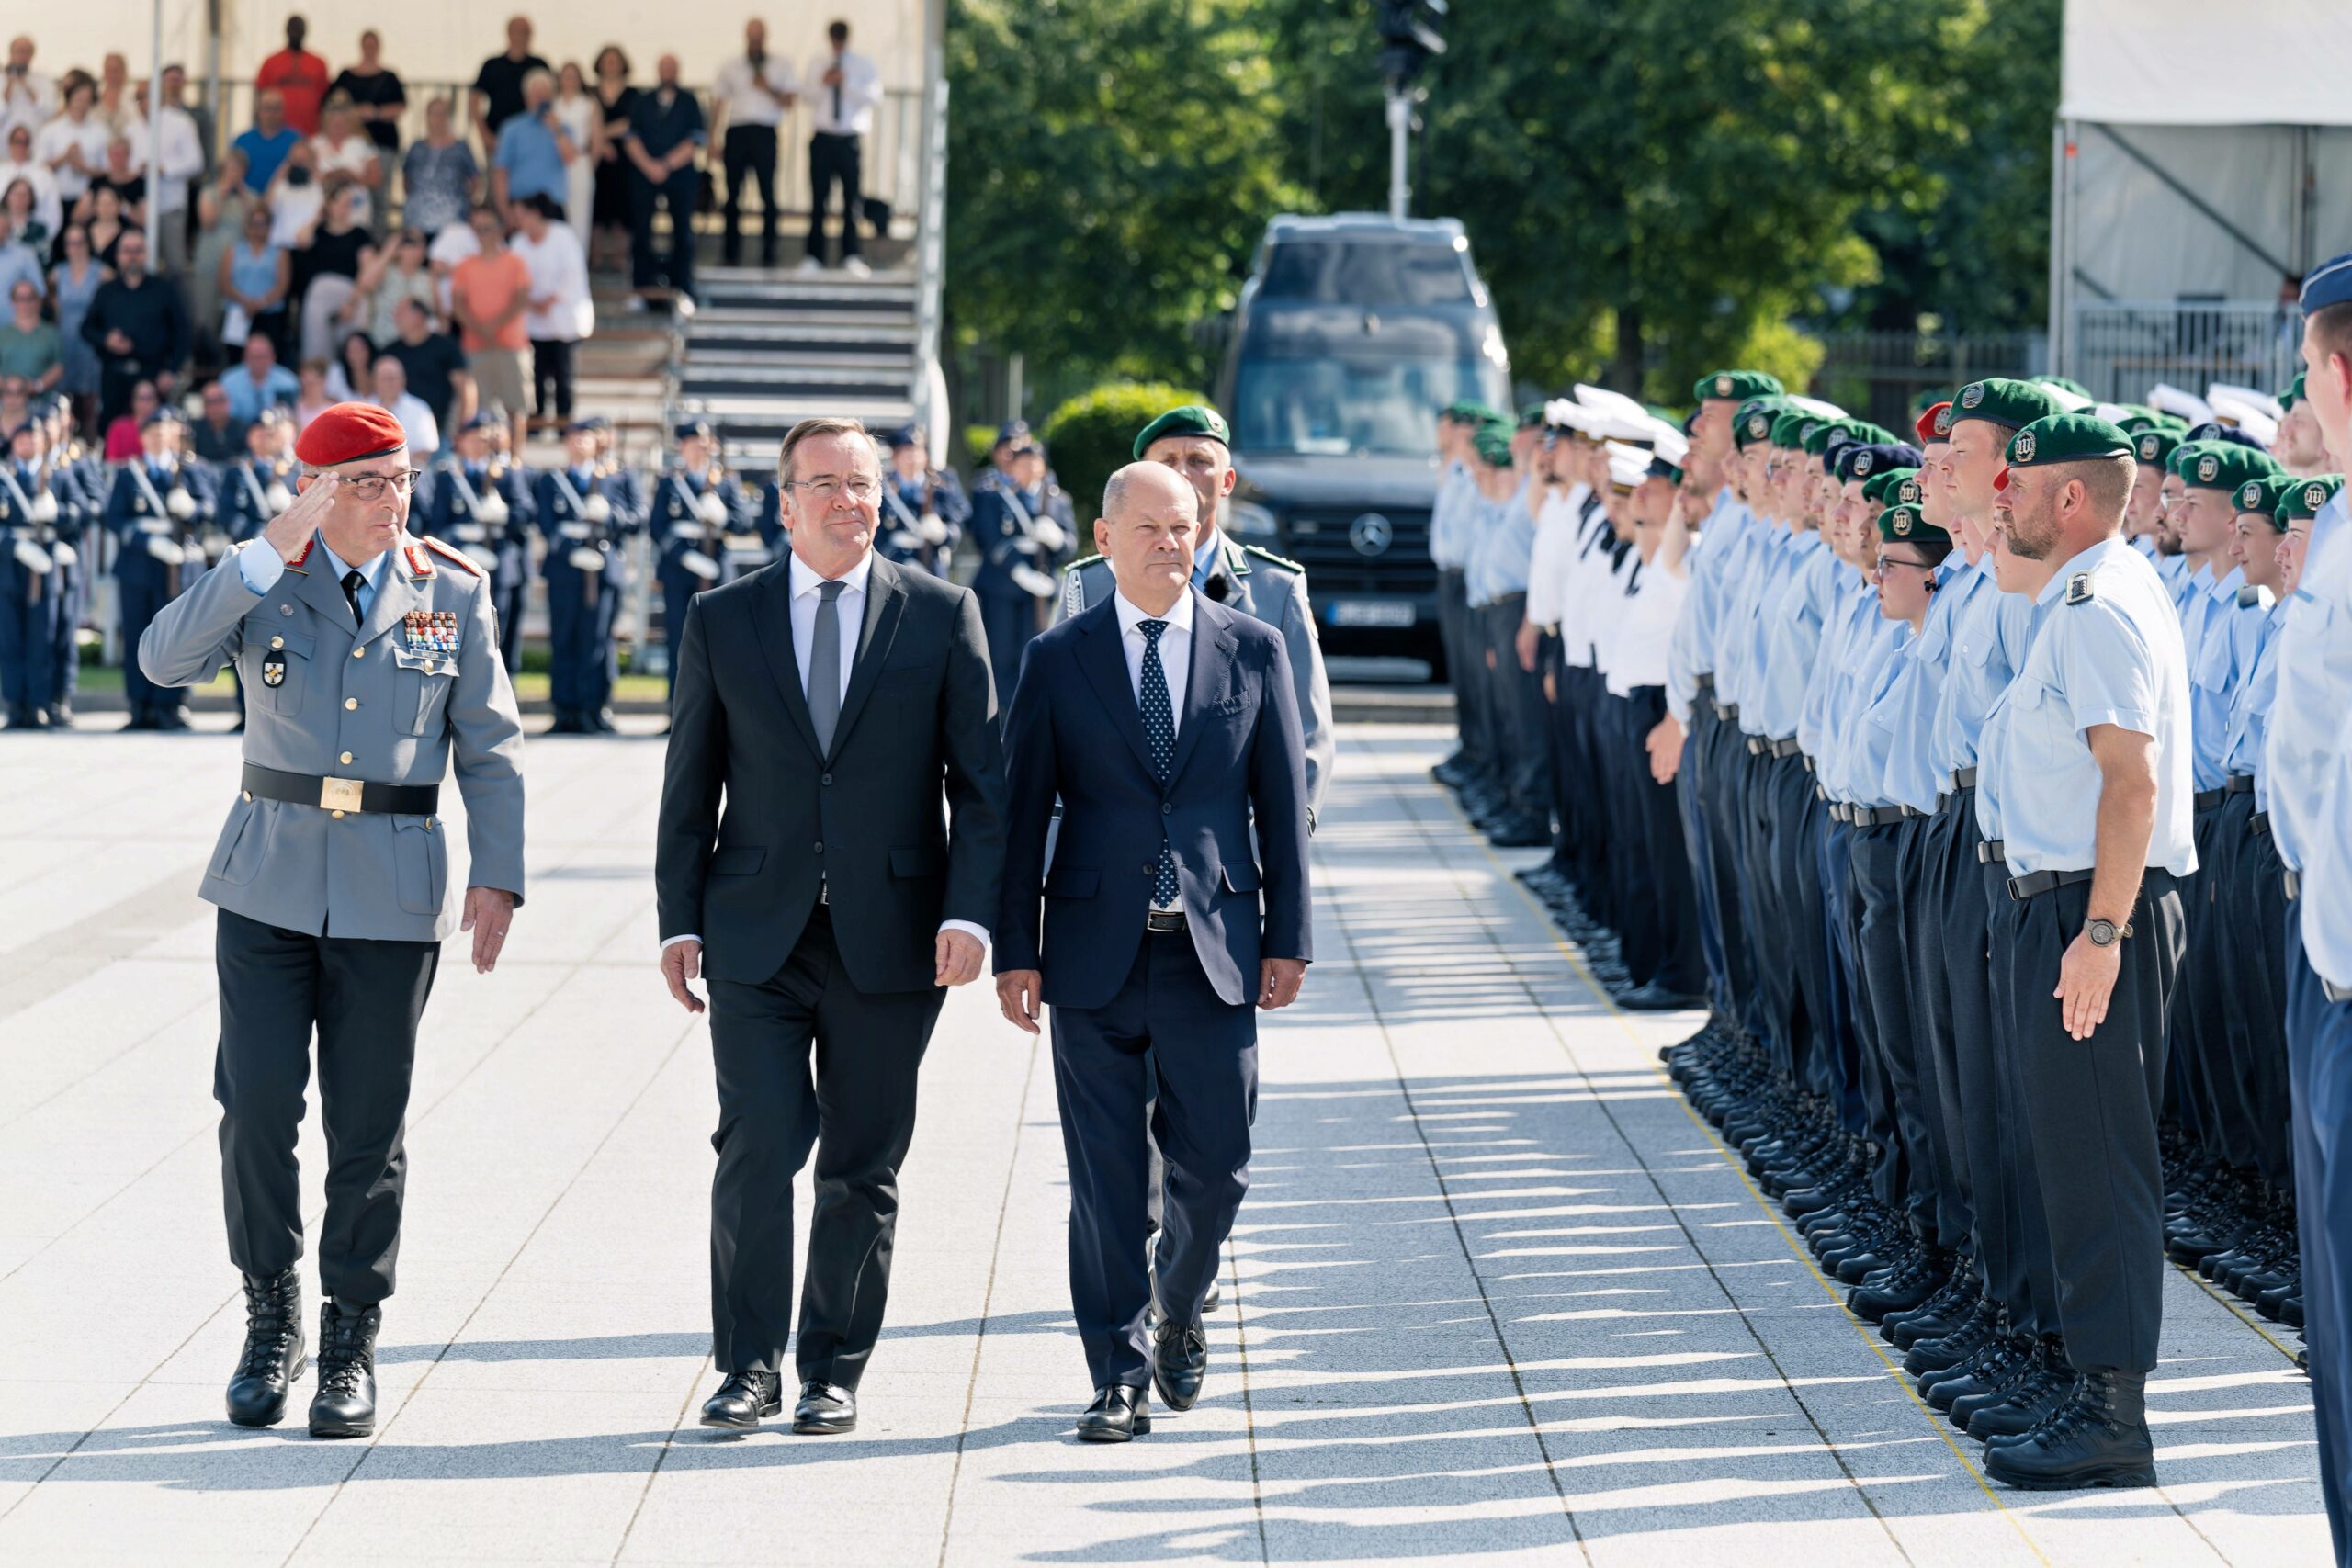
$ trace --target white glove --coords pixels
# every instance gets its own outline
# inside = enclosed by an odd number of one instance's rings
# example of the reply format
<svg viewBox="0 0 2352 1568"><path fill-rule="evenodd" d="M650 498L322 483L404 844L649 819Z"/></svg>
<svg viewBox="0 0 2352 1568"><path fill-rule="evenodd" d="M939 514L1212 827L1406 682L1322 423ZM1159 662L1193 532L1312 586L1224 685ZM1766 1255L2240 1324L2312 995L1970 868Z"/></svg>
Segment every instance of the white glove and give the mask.
<svg viewBox="0 0 2352 1568"><path fill-rule="evenodd" d="M1033 531L1034 537L1047 552L1058 552L1069 543L1067 536L1057 524L1049 518L1041 518L1035 521Z"/></svg>
<svg viewBox="0 0 2352 1568"><path fill-rule="evenodd" d="M167 566L177 566L185 563L186 554L181 546L167 536L159 534L147 536L144 540L145 548L152 558Z"/></svg>
<svg viewBox="0 0 2352 1568"><path fill-rule="evenodd" d="M492 526L503 525L510 520L511 512L507 504L498 493L494 491L477 502L476 514L481 525Z"/></svg>
<svg viewBox="0 0 2352 1568"><path fill-rule="evenodd" d="M197 509L196 502L184 488L175 487L168 494L165 500L165 510L175 518L184 521L195 515Z"/></svg>
<svg viewBox="0 0 2352 1568"><path fill-rule="evenodd" d="M1057 594L1057 585L1050 576L1035 568L1022 564L1012 568L1011 575L1015 584L1041 600L1050 600Z"/></svg>
<svg viewBox="0 0 2352 1568"><path fill-rule="evenodd" d="M49 571L53 564L50 552L38 543L28 538L20 537L13 544L13 555L17 564L29 573L38 575Z"/></svg>
<svg viewBox="0 0 2352 1568"><path fill-rule="evenodd" d="M584 502L582 515L589 523L600 525L608 522L611 515L611 507L607 498L600 494L589 496Z"/></svg>
<svg viewBox="0 0 2352 1568"><path fill-rule="evenodd" d="M918 530L922 542L926 545L934 547L945 543L949 536L946 525L935 514L925 513L919 521Z"/></svg>
<svg viewBox="0 0 2352 1568"><path fill-rule="evenodd" d="M58 504L53 494L44 490L32 499L28 515L31 521L37 524L52 524L58 516Z"/></svg>
<svg viewBox="0 0 2352 1568"><path fill-rule="evenodd" d="M722 525L728 521L728 510L722 498L715 492L707 491L697 500L697 512L702 521L713 526Z"/></svg>
<svg viewBox="0 0 2352 1568"><path fill-rule="evenodd" d="M716 581L721 574L720 565L703 551L689 548L680 554L679 563L694 576L706 582Z"/></svg>

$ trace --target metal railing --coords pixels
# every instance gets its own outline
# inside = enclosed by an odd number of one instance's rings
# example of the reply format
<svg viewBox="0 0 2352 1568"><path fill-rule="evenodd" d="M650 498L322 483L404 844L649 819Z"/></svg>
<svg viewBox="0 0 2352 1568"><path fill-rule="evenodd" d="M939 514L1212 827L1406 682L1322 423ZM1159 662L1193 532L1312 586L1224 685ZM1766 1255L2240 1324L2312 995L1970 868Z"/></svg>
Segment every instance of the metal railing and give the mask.
<svg viewBox="0 0 2352 1568"><path fill-rule="evenodd" d="M894 235L912 236L922 197L923 106L922 89L891 87L875 111L875 127L862 150L862 195L888 203ZM399 126L402 151L425 134L428 103L438 98L451 104L455 130L473 146L487 175L490 154L472 135L469 84L402 80L408 106ZM803 213L809 205L807 151L809 133L805 105L797 100L779 127L775 193L778 213ZM253 85L249 79L223 79L219 104L212 106L218 145L212 152L213 169L236 136L252 125ZM716 141L707 156L707 166L723 199L723 168ZM698 228L709 229L719 221L717 201L698 212ZM708 123L708 88L687 85L703 104ZM757 211L757 191L745 192L746 211ZM398 186L397 168L388 182L388 192Z"/></svg>
<svg viewBox="0 0 2352 1568"><path fill-rule="evenodd" d="M2047 341L2041 333L1954 334L1877 331L1830 333L1820 337L1826 355L1811 383L1813 393L1900 434L1910 431L1917 400L1929 392L1946 394L1969 381L1987 376L2025 376L2047 369Z"/></svg>
<svg viewBox="0 0 2352 1568"><path fill-rule="evenodd" d="M2156 383L2169 383L2201 397L2210 382L2220 381L2276 392L2300 369L2301 314L2294 307L2255 301L2181 300L2078 303L2067 325L2070 373L2099 399L2138 402Z"/></svg>

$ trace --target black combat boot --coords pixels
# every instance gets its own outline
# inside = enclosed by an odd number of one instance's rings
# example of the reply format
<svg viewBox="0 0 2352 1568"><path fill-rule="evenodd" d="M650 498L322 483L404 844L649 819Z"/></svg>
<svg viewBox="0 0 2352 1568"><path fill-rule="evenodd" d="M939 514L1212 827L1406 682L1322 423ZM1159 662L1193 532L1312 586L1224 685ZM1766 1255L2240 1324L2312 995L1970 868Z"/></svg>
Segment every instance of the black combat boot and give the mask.
<svg viewBox="0 0 2352 1568"><path fill-rule="evenodd" d="M2026 1490L2072 1490L2093 1486L2138 1487L2155 1485L2152 1437L2144 1416L2144 1374L2110 1368L2082 1369L2069 1398L2022 1439L1987 1449L1984 1470L1992 1478Z"/></svg>
<svg viewBox="0 0 2352 1568"><path fill-rule="evenodd" d="M322 1304L317 1390L310 1409L309 1429L315 1438L354 1438L372 1435L376 1413L375 1346L381 1321L379 1305L355 1306L332 1298Z"/></svg>
<svg viewBox="0 0 2352 1568"><path fill-rule="evenodd" d="M301 1289L299 1270L291 1267L272 1278L243 1277L243 1287L247 1303L247 1327L243 1355L225 1393L229 1421L244 1427L269 1427L283 1417L290 1384L304 1371L308 1360L301 1325Z"/></svg>

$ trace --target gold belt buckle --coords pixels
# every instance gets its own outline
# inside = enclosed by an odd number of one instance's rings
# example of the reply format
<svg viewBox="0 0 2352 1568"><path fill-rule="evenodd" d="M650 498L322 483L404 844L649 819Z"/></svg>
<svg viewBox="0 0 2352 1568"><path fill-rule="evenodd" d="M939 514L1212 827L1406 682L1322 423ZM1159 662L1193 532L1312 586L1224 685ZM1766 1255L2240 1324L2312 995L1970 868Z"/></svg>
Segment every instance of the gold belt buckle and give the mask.
<svg viewBox="0 0 2352 1568"><path fill-rule="evenodd" d="M319 805L321 808L332 811L357 812L363 809L362 804L364 781L336 777L322 778Z"/></svg>

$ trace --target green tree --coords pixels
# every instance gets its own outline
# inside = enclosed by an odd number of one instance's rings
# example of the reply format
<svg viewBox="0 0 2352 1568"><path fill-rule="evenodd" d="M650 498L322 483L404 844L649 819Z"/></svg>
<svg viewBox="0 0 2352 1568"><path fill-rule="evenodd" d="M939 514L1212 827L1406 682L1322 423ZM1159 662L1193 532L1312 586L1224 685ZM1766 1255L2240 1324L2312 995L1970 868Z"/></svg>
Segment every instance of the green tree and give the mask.
<svg viewBox="0 0 2352 1568"><path fill-rule="evenodd" d="M951 85L946 310L955 343L1025 355L1048 387L1110 374L1205 381L1208 353L1192 327L1231 308L1267 217L1299 205L1272 137L1282 96L1258 23L1258 0L955 0L948 17L947 65Z"/></svg>

